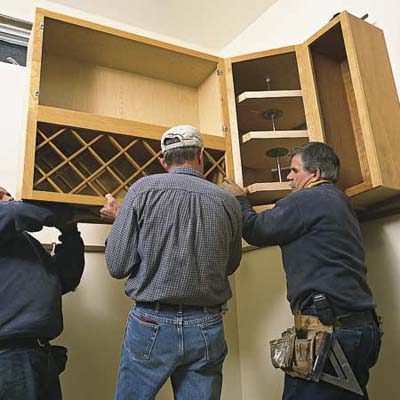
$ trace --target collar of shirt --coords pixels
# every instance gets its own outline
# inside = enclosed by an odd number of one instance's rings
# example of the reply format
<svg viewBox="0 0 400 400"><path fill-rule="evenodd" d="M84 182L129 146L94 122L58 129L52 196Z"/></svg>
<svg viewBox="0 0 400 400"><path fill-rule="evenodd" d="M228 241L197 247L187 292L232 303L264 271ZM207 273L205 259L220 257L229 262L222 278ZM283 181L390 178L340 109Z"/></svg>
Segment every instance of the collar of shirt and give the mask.
<svg viewBox="0 0 400 400"><path fill-rule="evenodd" d="M179 166L171 169L170 173L177 174L181 174L195 176L200 178L204 178L203 173L200 171L194 168L185 166Z"/></svg>
<svg viewBox="0 0 400 400"><path fill-rule="evenodd" d="M323 179L320 180L315 182L310 183L305 187L310 188L312 188L320 185L323 184L327 183L328 184L333 184L333 182L329 180Z"/></svg>

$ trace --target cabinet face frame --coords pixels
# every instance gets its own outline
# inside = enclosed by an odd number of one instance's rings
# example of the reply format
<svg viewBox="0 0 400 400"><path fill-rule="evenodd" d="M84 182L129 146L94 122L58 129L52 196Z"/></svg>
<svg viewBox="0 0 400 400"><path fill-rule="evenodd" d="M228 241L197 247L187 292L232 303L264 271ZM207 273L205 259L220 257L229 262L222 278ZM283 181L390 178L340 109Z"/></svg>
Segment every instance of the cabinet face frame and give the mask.
<svg viewBox="0 0 400 400"><path fill-rule="evenodd" d="M40 105L40 95L39 90L43 56L45 22L46 18L90 29L154 47L158 51L170 51L170 54L175 54L201 61L212 62L215 66L215 72L217 76L215 83L219 98L217 102L219 108L218 112L221 123L216 129L221 136L203 133L205 147L212 150L219 150L225 152L225 172L227 176L233 176L233 161L231 151L231 137L229 133L229 120L226 95L225 69L224 60L215 56L184 48L104 26L42 9L37 9L32 34L32 39L30 45L30 60L31 74L29 88L29 99L27 125L25 144L25 155L21 189L21 198L26 199L65 202L88 205L102 205L105 200L101 197L37 191L33 189L35 161L36 137L37 122L43 122L81 128L126 135L129 135L132 131L141 138L159 140L162 134L170 126L164 126L83 112Z"/></svg>

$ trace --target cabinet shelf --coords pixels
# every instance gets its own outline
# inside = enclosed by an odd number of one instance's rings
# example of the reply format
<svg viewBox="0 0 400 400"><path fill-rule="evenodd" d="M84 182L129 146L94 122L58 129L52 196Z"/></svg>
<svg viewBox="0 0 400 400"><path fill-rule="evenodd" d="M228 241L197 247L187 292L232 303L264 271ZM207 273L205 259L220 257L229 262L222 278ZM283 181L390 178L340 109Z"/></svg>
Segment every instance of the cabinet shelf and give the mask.
<svg viewBox="0 0 400 400"><path fill-rule="evenodd" d="M38 106L38 114L37 119L42 122L70 126L78 126L82 128L106 132L111 132L126 135L136 135L145 138L159 140L164 132L170 127L126 119L110 117L96 114L77 111L68 110L60 108L44 106ZM202 137L206 148L212 148L220 150L225 150L225 138L214 134L206 133L202 132Z"/></svg>
<svg viewBox="0 0 400 400"><path fill-rule="evenodd" d="M301 90L270 90L268 91L247 91L240 94L237 98L237 103L241 103L247 100L254 99L280 98L295 97L302 97L302 93Z"/></svg>
<svg viewBox="0 0 400 400"><path fill-rule="evenodd" d="M239 131L243 132L250 131L263 131L273 129L272 122L267 114L269 110L276 110L278 114L275 118L275 125L277 129L284 130L289 130L304 129L306 123L303 102L301 95L301 91L296 90L294 91L282 91L258 92L245 92L238 96L238 101L237 108ZM285 97L277 96L278 93L290 94ZM264 95L266 93L269 95Z"/></svg>
<svg viewBox="0 0 400 400"><path fill-rule="evenodd" d="M251 203L256 206L259 205L264 205L274 203L278 200L284 197L291 192L288 182L269 182L265 183L257 183L247 186L248 193L248 197Z"/></svg>
<svg viewBox="0 0 400 400"><path fill-rule="evenodd" d="M242 165L249 168L261 168L272 169L275 165L275 159L267 156L266 152L273 148L285 148L289 150L294 147L302 145L308 141L308 130L300 130L298 131L269 131L249 132L242 136ZM286 167L289 163L286 157L282 157L282 165Z"/></svg>

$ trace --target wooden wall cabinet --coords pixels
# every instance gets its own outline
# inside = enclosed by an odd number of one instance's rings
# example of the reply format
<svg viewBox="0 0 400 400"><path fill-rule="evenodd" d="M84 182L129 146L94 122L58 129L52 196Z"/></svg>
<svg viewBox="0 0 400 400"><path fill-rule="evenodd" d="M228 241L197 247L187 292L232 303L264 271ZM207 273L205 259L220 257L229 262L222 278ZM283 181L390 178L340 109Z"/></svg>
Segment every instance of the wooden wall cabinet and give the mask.
<svg viewBox="0 0 400 400"><path fill-rule="evenodd" d="M22 190L22 199L70 203L80 207L104 205L104 194L109 193L122 200L132 182L143 176L163 171L158 161L161 134L170 127L179 124L190 124L199 127L204 136L205 148L205 177L216 183L221 183L224 176L232 170L232 161L226 148L230 148L230 135L225 135L228 119L224 85L223 61L217 57L182 48L51 12L46 10L37 9L31 44L31 78Z"/></svg>
<svg viewBox="0 0 400 400"><path fill-rule="evenodd" d="M241 162L234 165L237 180L248 188L251 201L260 210L270 207L272 203L286 195L290 191L284 175L289 161L283 157L279 160L282 167L282 183L276 176L276 161L267 155L271 148L291 148L307 141L322 141L331 145L341 158L341 175L338 184L353 200L355 207L361 212L374 210L389 199L400 196L400 174L395 174L396 158L400 151L400 106L382 31L374 26L343 11L303 44L290 47L236 57L226 61L228 76L227 86L230 93L231 128L233 137L233 159ZM276 115L275 122L271 123L271 113Z"/></svg>
<svg viewBox="0 0 400 400"><path fill-rule="evenodd" d="M279 157L280 168L277 168L276 149L288 149L309 141L323 141L332 145L341 158L342 165L339 186L349 194L358 210L369 210L400 194L400 174L395 174L396 157L400 152L400 108L382 30L345 12L340 14L304 43L284 48L255 53L224 60L214 56L175 46L51 12L38 8L31 43L31 80L22 192L23 199L63 202L89 207L103 205L106 192L122 199L131 184L142 176L162 171L157 159L160 155L159 138L168 127L179 124L191 124L199 127L204 135L206 149L205 177L218 184L226 174L248 188L251 202L260 210L270 207L290 191L286 177L290 164L286 156Z"/></svg>

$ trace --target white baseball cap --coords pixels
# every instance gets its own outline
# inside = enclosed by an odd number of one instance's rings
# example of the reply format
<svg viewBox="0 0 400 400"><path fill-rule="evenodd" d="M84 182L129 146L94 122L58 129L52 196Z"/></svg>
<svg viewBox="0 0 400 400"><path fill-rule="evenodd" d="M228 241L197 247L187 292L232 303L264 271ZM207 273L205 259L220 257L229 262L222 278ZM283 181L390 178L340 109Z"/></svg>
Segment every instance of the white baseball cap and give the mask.
<svg viewBox="0 0 400 400"><path fill-rule="evenodd" d="M161 146L162 154L169 150L178 148L187 147L196 147L201 148L203 147L203 143L200 132L198 129L190 125L178 125L167 130L163 135L161 139Z"/></svg>

